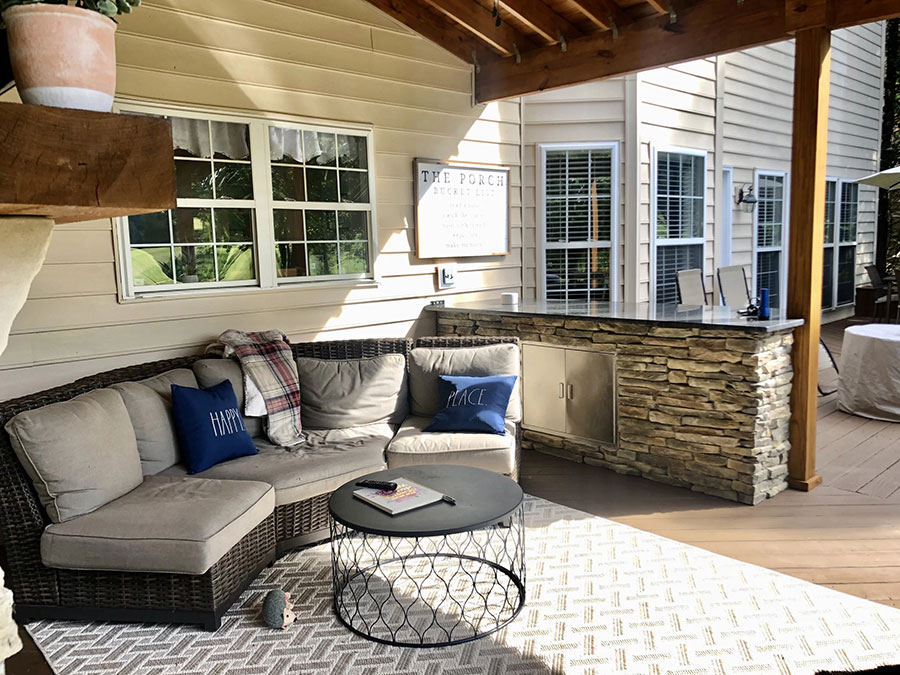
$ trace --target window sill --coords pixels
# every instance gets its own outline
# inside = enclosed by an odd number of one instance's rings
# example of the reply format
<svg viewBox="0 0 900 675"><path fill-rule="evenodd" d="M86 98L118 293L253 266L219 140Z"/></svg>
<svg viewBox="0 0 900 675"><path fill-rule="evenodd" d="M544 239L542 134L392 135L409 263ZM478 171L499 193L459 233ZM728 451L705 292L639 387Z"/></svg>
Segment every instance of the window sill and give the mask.
<svg viewBox="0 0 900 675"><path fill-rule="evenodd" d="M309 292L321 289L349 288L356 289L378 288L380 284L379 280L374 279L350 279L287 284L270 288L262 288L258 286L243 286L224 288L194 289L182 291L166 291L143 293L133 297L125 297L120 295L118 299L119 304L127 304L162 301L204 297L216 297L242 295L264 295L290 292L305 291Z"/></svg>

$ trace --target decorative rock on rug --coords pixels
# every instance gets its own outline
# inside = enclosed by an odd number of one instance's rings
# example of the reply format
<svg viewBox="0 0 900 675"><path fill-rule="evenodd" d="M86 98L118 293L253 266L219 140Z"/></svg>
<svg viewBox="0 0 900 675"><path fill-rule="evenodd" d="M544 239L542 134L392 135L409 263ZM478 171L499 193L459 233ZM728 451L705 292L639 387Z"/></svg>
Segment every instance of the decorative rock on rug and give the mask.
<svg viewBox="0 0 900 675"><path fill-rule="evenodd" d="M397 673L522 675L530 673L693 675L740 673L796 675L826 670L861 670L900 661L900 610L876 604L529 496L526 501L527 602L519 618L499 632L478 641L442 649L391 648L350 634L333 616L329 548L327 544L285 556L264 572L224 619L221 630L213 634L194 627L42 621L28 628L58 675L78 673L216 675L344 674L381 675ZM267 628L258 616L264 593L279 586L292 594L298 621L284 631Z"/></svg>

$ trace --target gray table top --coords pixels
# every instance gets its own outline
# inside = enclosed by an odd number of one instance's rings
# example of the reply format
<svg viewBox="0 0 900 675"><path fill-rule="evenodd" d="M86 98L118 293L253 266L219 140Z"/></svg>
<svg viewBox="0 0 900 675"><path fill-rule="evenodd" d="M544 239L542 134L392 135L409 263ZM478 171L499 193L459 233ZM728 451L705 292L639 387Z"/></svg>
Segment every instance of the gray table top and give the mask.
<svg viewBox="0 0 900 675"><path fill-rule="evenodd" d="M803 325L803 320L786 318L780 309L772 308L770 321L760 321L739 315L734 307L713 306L586 301L524 300L514 305L506 305L498 301L467 302L446 306L427 306L426 310L439 313L446 311L467 311L487 314L560 317L565 318L607 320L620 322L694 328L722 329L758 333L766 333L790 329Z"/></svg>
<svg viewBox="0 0 900 675"><path fill-rule="evenodd" d="M422 465L379 471L350 481L334 492L329 503L330 515L343 525L366 533L389 536L408 537L434 536L468 531L495 525L516 510L523 501L523 491L516 482L498 473L469 467L445 465ZM389 514L353 496L356 482L362 478L385 481L404 478L453 497L457 501L456 506L440 502L395 515Z"/></svg>

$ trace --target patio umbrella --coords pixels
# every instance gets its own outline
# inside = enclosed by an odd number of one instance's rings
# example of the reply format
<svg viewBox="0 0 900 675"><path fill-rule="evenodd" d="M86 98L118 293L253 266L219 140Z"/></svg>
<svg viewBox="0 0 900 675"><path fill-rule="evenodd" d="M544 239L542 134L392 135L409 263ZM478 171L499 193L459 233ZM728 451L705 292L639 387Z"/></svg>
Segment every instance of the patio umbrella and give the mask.
<svg viewBox="0 0 900 675"><path fill-rule="evenodd" d="M855 181L857 183L872 185L889 190L900 187L900 166L892 168L862 178Z"/></svg>

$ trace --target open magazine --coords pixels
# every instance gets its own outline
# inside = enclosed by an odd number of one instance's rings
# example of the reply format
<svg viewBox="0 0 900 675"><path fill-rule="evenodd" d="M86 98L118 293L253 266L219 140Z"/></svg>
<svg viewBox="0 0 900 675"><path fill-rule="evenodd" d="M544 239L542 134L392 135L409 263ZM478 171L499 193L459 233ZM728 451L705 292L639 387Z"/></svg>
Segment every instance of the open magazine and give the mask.
<svg viewBox="0 0 900 675"><path fill-rule="evenodd" d="M370 488L359 488L353 492L354 496L390 514L395 515L435 503L442 500L443 494L404 478L396 478L389 481L397 484L397 489L391 492Z"/></svg>

